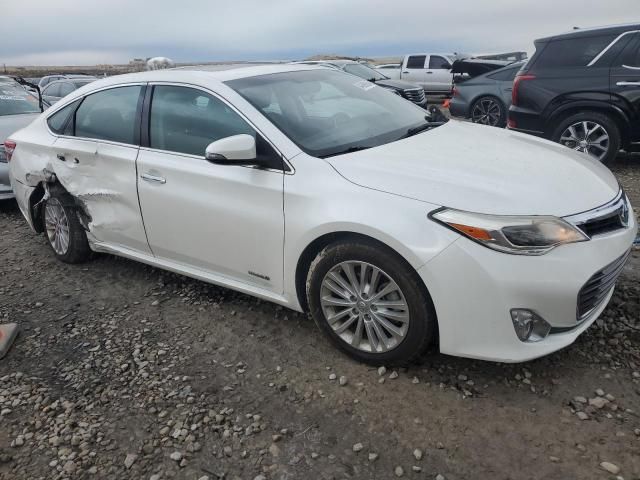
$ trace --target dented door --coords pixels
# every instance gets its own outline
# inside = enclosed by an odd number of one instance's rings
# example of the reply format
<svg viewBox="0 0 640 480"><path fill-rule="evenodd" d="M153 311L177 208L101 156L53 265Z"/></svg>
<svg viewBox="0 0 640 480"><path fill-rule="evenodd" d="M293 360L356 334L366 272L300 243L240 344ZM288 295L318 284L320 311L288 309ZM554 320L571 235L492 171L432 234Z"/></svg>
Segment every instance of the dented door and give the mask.
<svg viewBox="0 0 640 480"><path fill-rule="evenodd" d="M60 182L76 199L81 211L81 217L92 241L112 247L151 254L145 235L137 196L136 175L136 161L139 147L86 139L60 137L55 141L53 148L55 152L54 171Z"/></svg>

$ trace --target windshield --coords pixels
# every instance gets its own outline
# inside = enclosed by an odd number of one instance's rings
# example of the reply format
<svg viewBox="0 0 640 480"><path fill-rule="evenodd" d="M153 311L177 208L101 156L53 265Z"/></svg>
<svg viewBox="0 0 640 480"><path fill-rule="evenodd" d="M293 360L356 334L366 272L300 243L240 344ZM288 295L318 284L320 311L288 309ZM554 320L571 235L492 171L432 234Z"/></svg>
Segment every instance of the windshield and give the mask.
<svg viewBox="0 0 640 480"><path fill-rule="evenodd" d="M40 113L40 109L37 97L36 98L21 87L15 87L0 85L0 116L33 113Z"/></svg>
<svg viewBox="0 0 640 480"><path fill-rule="evenodd" d="M386 89L337 71L319 70L289 72L237 79L225 82L262 113L305 152L316 157L325 157L386 144L407 136L408 131L424 124L426 112Z"/></svg>
<svg viewBox="0 0 640 480"><path fill-rule="evenodd" d="M348 73L358 76L367 80L384 80L389 79L385 75L365 65L357 63L350 63L345 65L344 70Z"/></svg>

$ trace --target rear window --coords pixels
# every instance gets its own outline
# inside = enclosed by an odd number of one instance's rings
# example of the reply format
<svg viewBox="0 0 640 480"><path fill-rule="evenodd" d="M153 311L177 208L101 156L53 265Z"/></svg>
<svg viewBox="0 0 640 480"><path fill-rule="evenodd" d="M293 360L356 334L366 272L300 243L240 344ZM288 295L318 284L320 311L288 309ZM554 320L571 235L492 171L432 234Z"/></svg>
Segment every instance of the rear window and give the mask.
<svg viewBox="0 0 640 480"><path fill-rule="evenodd" d="M572 38L550 41L544 48L535 64L535 68L555 68L578 67L585 67L606 47L616 38L616 35L601 35L597 36Z"/></svg>
<svg viewBox="0 0 640 480"><path fill-rule="evenodd" d="M56 112L47 119L47 122L50 128L54 133L61 134L65 132L69 119L70 115L74 112L77 106L80 102L80 100L76 100L76 101L64 107L60 110Z"/></svg>
<svg viewBox="0 0 640 480"><path fill-rule="evenodd" d="M31 95L24 89L21 87L11 87L3 85L0 85L0 116L5 116L19 114L36 113L40 113L40 109L38 99Z"/></svg>

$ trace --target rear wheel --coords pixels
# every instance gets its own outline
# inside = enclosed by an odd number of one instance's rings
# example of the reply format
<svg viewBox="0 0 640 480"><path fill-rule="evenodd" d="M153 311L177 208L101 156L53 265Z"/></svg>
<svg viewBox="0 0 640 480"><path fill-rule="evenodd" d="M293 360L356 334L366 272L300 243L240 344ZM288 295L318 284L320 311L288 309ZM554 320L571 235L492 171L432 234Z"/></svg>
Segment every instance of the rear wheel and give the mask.
<svg viewBox="0 0 640 480"><path fill-rule="evenodd" d="M483 96L474 102L471 108L471 118L472 122L490 126L500 127L501 128L506 126L506 109L503 103L497 98L490 96Z"/></svg>
<svg viewBox="0 0 640 480"><path fill-rule="evenodd" d="M45 202L43 216L44 230L48 241L56 257L60 260L67 263L80 263L88 259L91 252L85 232L77 216L74 199L68 193L52 188L50 196Z"/></svg>
<svg viewBox="0 0 640 480"><path fill-rule="evenodd" d="M421 281L412 267L394 253L376 245L365 242L347 242L334 244L325 248L312 263L307 280L307 296L312 316L317 324L339 348L360 361L375 364L406 364L423 352L435 337L436 327L435 313L430 298L424 289L420 287Z"/></svg>
<svg viewBox="0 0 640 480"><path fill-rule="evenodd" d="M585 153L605 164L611 164L615 159L620 149L621 141L620 131L615 121L605 114L591 111L584 111L570 116L559 122L552 135L553 140L571 149Z"/></svg>

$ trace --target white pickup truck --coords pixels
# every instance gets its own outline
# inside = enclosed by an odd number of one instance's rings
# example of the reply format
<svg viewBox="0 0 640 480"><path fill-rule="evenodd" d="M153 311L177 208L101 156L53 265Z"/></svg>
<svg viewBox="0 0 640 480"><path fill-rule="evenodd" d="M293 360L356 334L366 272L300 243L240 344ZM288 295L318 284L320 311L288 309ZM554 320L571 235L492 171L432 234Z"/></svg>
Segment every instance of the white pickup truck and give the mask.
<svg viewBox="0 0 640 480"><path fill-rule="evenodd" d="M460 56L453 53L439 53L435 54L423 53L405 55L402 63L399 67L390 65L381 65L379 68L385 75L393 79L399 79L408 81L422 86L427 93L449 93L452 88L452 84L453 76L451 72L452 63Z"/></svg>

